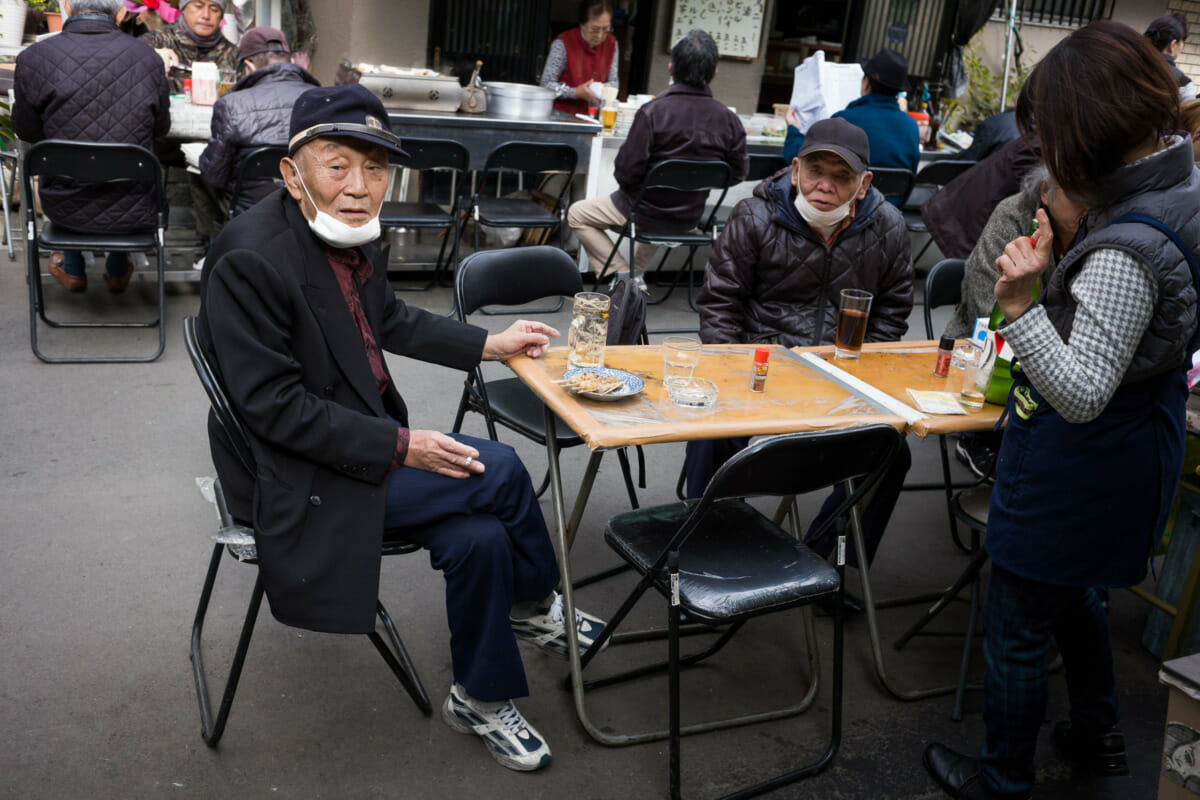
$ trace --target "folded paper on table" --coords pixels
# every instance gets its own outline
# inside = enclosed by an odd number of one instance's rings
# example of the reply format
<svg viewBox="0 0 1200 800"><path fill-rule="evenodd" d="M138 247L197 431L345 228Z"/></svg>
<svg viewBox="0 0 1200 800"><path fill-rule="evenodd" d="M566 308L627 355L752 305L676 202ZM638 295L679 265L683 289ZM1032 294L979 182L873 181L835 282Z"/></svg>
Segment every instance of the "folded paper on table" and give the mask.
<svg viewBox="0 0 1200 800"><path fill-rule="evenodd" d="M851 102L861 96L862 69L857 63L843 64L825 61L825 52L819 50L799 64L794 71L794 81L790 105L800 124L799 130L804 134L816 122L830 117L834 113L843 109Z"/></svg>
<svg viewBox="0 0 1200 800"><path fill-rule="evenodd" d="M957 396L951 392L919 390L910 388L906 392L921 411L928 414L959 414L964 415L968 413L959 402Z"/></svg>

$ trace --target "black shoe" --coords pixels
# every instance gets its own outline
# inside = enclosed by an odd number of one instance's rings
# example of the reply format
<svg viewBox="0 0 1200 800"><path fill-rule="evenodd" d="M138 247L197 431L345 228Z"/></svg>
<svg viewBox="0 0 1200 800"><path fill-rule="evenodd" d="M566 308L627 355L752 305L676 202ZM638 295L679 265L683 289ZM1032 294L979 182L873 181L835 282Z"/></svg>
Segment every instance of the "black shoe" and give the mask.
<svg viewBox="0 0 1200 800"><path fill-rule="evenodd" d="M926 748L923 755L923 762L926 769L939 785L950 797L962 800L1015 800L1020 796L996 794L984 786L978 775L977 760L938 743L931 743Z"/></svg>
<svg viewBox="0 0 1200 800"><path fill-rule="evenodd" d="M1087 767L1098 776L1107 777L1128 775L1129 771L1124 738L1120 729L1115 725L1097 737L1088 737L1077 733L1069 721L1062 721L1055 726L1053 734L1054 743L1061 754L1080 765Z"/></svg>
<svg viewBox="0 0 1200 800"><path fill-rule="evenodd" d="M977 478L983 478L992 474L997 456L997 450L990 436L973 435L969 436L964 435L959 438L955 448L957 459L972 472Z"/></svg>

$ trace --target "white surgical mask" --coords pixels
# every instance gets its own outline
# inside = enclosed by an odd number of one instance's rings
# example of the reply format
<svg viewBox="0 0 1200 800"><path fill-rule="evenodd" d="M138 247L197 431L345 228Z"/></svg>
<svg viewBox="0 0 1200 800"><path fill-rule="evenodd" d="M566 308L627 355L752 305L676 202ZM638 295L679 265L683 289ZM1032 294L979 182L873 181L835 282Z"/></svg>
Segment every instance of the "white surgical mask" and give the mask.
<svg viewBox="0 0 1200 800"><path fill-rule="evenodd" d="M849 201L826 212L814 206L803 196L802 192L797 189L797 195L794 204L801 217L816 231L824 237L828 237L839 224L850 214L851 206L858 193L857 188ZM859 188L861 188L862 181L860 177Z"/></svg>
<svg viewBox="0 0 1200 800"><path fill-rule="evenodd" d="M315 209L315 219L307 220L310 228L316 236L330 246L335 248L346 249L366 244L379 238L381 234L379 211L365 224L357 227L351 226L320 210L311 196L297 166L296 173L307 196Z"/></svg>

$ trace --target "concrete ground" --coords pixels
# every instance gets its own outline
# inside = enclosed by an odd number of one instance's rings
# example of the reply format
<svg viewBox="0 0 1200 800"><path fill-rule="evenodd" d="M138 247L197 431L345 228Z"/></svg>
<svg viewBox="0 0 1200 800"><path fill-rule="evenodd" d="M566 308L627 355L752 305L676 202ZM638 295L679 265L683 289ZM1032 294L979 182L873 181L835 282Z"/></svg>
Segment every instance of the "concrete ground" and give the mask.
<svg viewBox="0 0 1200 800"><path fill-rule="evenodd" d="M529 649L525 653L532 694L519 707L552 743L554 762L536 775L511 773L489 758L482 744L419 714L365 639L287 629L262 612L225 736L215 751L202 743L188 652L190 627L216 527L215 509L202 498L195 480L213 474L205 433L206 401L182 346L181 319L200 305L195 284L169 287L166 353L145 365L45 365L29 352L27 290L21 258L15 264L0 259L0 461L0 796L19 798L245 797L354 798L644 798L665 796L666 760L662 742L614 750L593 743L574 719L570 696L562 689L565 663ZM900 703L885 692L874 675L862 616L847 623L845 725L841 750L828 772L772 795L781 798L941 798L920 763L924 743L939 739L971 752L983 740L979 692L969 693L966 719L952 723L950 697ZM1100 781L1077 775L1053 752L1046 727L1038 753L1039 798L1150 798L1155 793L1166 701L1156 659L1139 645L1147 607L1127 592L1114 592L1111 609L1114 651L1133 772L1132 778ZM722 655L684 676L684 721L786 703L802 695L805 658L798 611L749 624ZM683 750L685 795L709 798L812 757L829 723L830 622L818 616L822 688L814 710L794 719L686 739ZM873 572L881 596L940 589L966 564L948 537L944 508L935 494L903 495ZM443 699L451 677L441 580L420 554L386 560L381 590L435 705ZM207 665L218 685L228 664L254 577L254 568L224 560L205 630ZM390 363L417 426L449 430L463 375L393 357ZM665 683L648 680L594 694L592 711L605 727L630 729L665 725ZM885 646L888 670L902 688L952 682L960 639L922 637L900 653ZM606 517L627 507L615 459L608 458L599 476L574 556L578 571L614 563L600 536ZM51 281L46 299L63 316L145 311L153 300L149 283L112 298L94 272L89 294L70 297ZM51 352L101 352L150 342L153 333L56 331L42 334ZM648 447L646 504L672 501L683 447ZM600 615L611 613L632 582L625 576L579 592L580 605ZM651 328L695 325L695 318L678 295L650 312ZM595 664L601 672L655 654L657 645L614 647ZM913 480L934 478L938 462L934 443L915 443ZM448 290L402 294L404 300L442 313L451 307ZM888 644L919 612L912 607L881 612ZM537 478L545 467L542 449L504 433ZM1052 676L1048 721L1063 719L1067 709L1063 676ZM577 487L586 458L579 450L563 456L566 486ZM966 609L958 603L936 627L960 631ZM644 622L665 619L656 597L637 612ZM477 322L497 330L510 318L482 317ZM909 338L924 338L918 306ZM466 432L484 435L480 419L470 418ZM547 319L565 330L563 312Z"/></svg>

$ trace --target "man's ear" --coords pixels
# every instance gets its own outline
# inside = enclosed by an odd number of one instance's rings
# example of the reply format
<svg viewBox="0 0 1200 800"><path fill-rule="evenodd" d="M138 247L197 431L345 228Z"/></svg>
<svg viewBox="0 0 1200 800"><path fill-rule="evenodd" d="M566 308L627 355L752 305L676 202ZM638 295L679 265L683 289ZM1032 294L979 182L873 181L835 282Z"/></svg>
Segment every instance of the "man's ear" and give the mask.
<svg viewBox="0 0 1200 800"><path fill-rule="evenodd" d="M794 157L791 166L791 184L794 188L798 188L798 177L800 165L800 157Z"/></svg>
<svg viewBox="0 0 1200 800"><path fill-rule="evenodd" d="M873 174L869 169L863 173L863 177L861 186L855 197L856 200L862 200L866 195L871 183L873 176Z"/></svg>
<svg viewBox="0 0 1200 800"><path fill-rule="evenodd" d="M282 178L290 195L303 207L306 197L300 182L297 163L291 158L287 157L280 160L280 170Z"/></svg>

